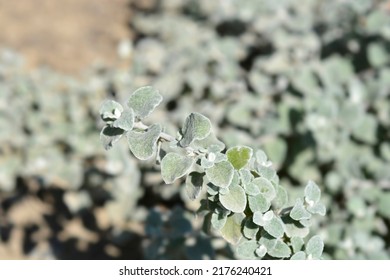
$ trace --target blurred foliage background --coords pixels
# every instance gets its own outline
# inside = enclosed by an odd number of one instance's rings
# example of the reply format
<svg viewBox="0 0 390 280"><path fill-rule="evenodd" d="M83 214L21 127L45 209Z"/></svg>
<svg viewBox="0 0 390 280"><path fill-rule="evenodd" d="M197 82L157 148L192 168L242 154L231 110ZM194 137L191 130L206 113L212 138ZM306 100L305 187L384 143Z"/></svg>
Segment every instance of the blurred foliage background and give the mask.
<svg viewBox="0 0 390 280"><path fill-rule="evenodd" d="M90 13L96 17L83 27L92 34L84 51L80 40L70 41L78 54L91 49L90 58L81 64L77 56L59 56L54 64L49 60L34 60L50 65L45 67L30 66L21 52L35 40L26 40L16 46L9 36L18 32L15 24L24 25L23 21L13 22L4 1L0 2L0 21L4 22L0 39L0 259L236 259L233 248L217 236L208 237L201 232L202 217L195 214L200 201L189 201L183 191L183 181L165 186L154 162L139 162L131 156L125 141L107 153L99 143L99 131L103 125L99 118L99 106L107 98L125 101L133 90L143 85L153 85L164 97L163 103L151 117L151 121L163 124L167 132L175 132L189 112L198 111L211 119L216 135L229 146L240 144L264 149L276 168L283 184L289 191L291 206L309 179L321 186L328 213L313 225L312 233L321 235L325 242L324 259L390 259L390 2L382 0L281 0L277 1L199 0L147 0L119 1L97 1L97 5L74 6L83 21ZM55 56L57 49L46 40L34 47L39 56L48 52ZM106 21L119 31L105 33L99 29ZM94 53L106 43L109 54L97 63L96 58L106 51ZM55 11L60 14L65 1L56 1ZM57 18L48 16L45 23L47 30ZM51 38L59 45L70 44L64 39ZM73 59L78 66L61 67ZM78 30L64 21L60 27ZM105 17L98 11L106 11Z"/></svg>

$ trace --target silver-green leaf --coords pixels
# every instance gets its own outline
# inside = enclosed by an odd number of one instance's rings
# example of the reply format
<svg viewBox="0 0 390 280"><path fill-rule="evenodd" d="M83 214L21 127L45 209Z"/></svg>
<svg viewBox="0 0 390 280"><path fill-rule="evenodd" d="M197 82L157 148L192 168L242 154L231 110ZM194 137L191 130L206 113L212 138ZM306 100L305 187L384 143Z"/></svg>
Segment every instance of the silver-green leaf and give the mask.
<svg viewBox="0 0 390 280"><path fill-rule="evenodd" d="M317 236L314 236L307 242L305 251L308 256L309 259L320 259L321 256L323 251L324 245L324 244L320 236L316 235Z"/></svg>
<svg viewBox="0 0 390 280"><path fill-rule="evenodd" d="M299 220L309 219L311 216L311 215L306 209L303 204L303 202L301 198L298 198L293 208L290 213L290 217L293 219L298 221Z"/></svg>
<svg viewBox="0 0 390 280"><path fill-rule="evenodd" d="M186 119L183 126L181 130L182 138L179 143L182 147L186 147L190 145L194 140L201 140L206 138L210 134L211 130L211 123L209 119L201 114L197 113L191 113Z"/></svg>
<svg viewBox="0 0 390 280"><path fill-rule="evenodd" d="M234 169L230 162L226 161L221 161L223 162L215 163L213 167L206 169L206 175L209 181L213 184L219 187L224 188L228 187L231 183L233 179L234 173Z"/></svg>
<svg viewBox="0 0 390 280"><path fill-rule="evenodd" d="M141 160L147 160L151 158L155 154L157 146L157 141L159 137L162 130L160 124L155 124L150 126L146 132L140 132L132 130L127 132L126 136L128 141L129 147L134 156Z"/></svg>
<svg viewBox="0 0 390 280"><path fill-rule="evenodd" d="M134 123L134 113L132 109L130 108L124 110L119 118L113 122L112 126L118 128L120 128L126 131L129 131L133 129Z"/></svg>
<svg viewBox="0 0 390 280"><path fill-rule="evenodd" d="M234 245L238 244L242 237L242 223L245 216L243 213L235 213L229 216L228 215L226 222L224 226L220 231L223 238L230 243Z"/></svg>
<svg viewBox="0 0 390 280"><path fill-rule="evenodd" d="M128 107L132 108L135 114L139 119L143 119L151 114L156 107L160 104L163 98L156 89L150 86L146 86L138 89L131 95L127 103Z"/></svg>
<svg viewBox="0 0 390 280"><path fill-rule="evenodd" d="M115 101L111 100L107 100L103 102L100 109L100 115L103 121L112 121L118 119L123 111L123 109L122 105Z"/></svg>
<svg viewBox="0 0 390 280"><path fill-rule="evenodd" d="M257 250L259 246L257 242L258 241L252 240L248 241L244 241L242 242L238 245L236 250L238 258L243 259L252 259L250 260L256 259L258 258L256 254L255 255L256 248Z"/></svg>
<svg viewBox="0 0 390 280"><path fill-rule="evenodd" d="M267 233L276 238L280 238L284 235L285 229L284 230L284 225L281 219L275 215L272 211L268 211L270 212L265 213L263 217L264 221L265 219L264 229Z"/></svg>
<svg viewBox="0 0 390 280"><path fill-rule="evenodd" d="M196 199L199 195L203 185L204 180L203 179L205 175L205 173L202 173L194 171L190 173L189 173L186 179L186 192L189 198L192 200Z"/></svg>
<svg viewBox="0 0 390 280"><path fill-rule="evenodd" d="M220 194L219 199L222 205L227 209L233 212L237 213L241 213L245 211L247 200L246 195L244 190L241 186L237 185L233 185L229 187L229 191L228 193L224 195Z"/></svg>
<svg viewBox="0 0 390 280"><path fill-rule="evenodd" d="M170 153L169 153L162 159L161 164L161 171L162 177L164 181L167 184L171 184L177 179L183 176L188 172L192 165L194 161L192 158L185 156L172 152Z"/></svg>
<svg viewBox="0 0 390 280"><path fill-rule="evenodd" d="M100 134L100 140L105 149L108 150L112 148L114 143L118 141L123 134L124 132L125 131L119 128L115 128L110 126L105 126L102 130Z"/></svg>

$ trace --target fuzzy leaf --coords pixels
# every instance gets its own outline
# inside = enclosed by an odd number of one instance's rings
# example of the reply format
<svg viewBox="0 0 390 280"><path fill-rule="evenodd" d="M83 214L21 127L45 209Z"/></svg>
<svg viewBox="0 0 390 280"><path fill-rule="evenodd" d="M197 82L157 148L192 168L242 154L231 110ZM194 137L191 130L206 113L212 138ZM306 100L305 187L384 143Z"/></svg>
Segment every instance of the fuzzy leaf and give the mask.
<svg viewBox="0 0 390 280"><path fill-rule="evenodd" d="M153 125L145 132L140 132L132 130L127 132L126 136L128 141L129 147L134 156L141 160L146 160L151 158L156 151L157 143L157 139L158 141L161 131L161 127L158 123Z"/></svg>
<svg viewBox="0 0 390 280"><path fill-rule="evenodd" d="M275 178L276 174L276 172L272 167L268 166L263 166L261 165L257 167L257 170L261 177L263 177L271 181Z"/></svg>
<svg viewBox="0 0 390 280"><path fill-rule="evenodd" d="M288 201L288 197L286 189L279 185L277 185L276 188L276 196L272 203L275 208L276 209L280 209L284 207L287 203Z"/></svg>
<svg viewBox="0 0 390 280"><path fill-rule="evenodd" d="M306 256L305 252L301 251L299 251L295 253L290 259L291 260L306 260Z"/></svg>
<svg viewBox="0 0 390 280"><path fill-rule="evenodd" d="M156 107L160 104L163 98L156 89L150 86L146 86L140 88L133 92L129 99L127 103L128 107L132 108L135 114L139 119L143 119L151 114Z"/></svg>
<svg viewBox="0 0 390 280"><path fill-rule="evenodd" d="M131 131L134 125L134 113L132 109L130 108L125 110L124 110L121 115L117 120L113 122L112 126L118 128L120 128L126 131Z"/></svg>
<svg viewBox="0 0 390 280"><path fill-rule="evenodd" d="M264 216L262 212L261 211L257 211L253 213L253 217L252 218L254 223L260 226L264 226L266 222L264 219Z"/></svg>
<svg viewBox="0 0 390 280"><path fill-rule="evenodd" d="M293 219L298 221L299 220L308 219L312 216L311 215L306 209L303 204L303 203L302 199L298 198L293 208L290 213L290 217Z"/></svg>
<svg viewBox="0 0 390 280"><path fill-rule="evenodd" d="M122 105L115 101L111 100L105 100L101 106L100 111L100 115L103 121L112 121L118 119L123 111L123 109Z"/></svg>
<svg viewBox="0 0 390 280"><path fill-rule="evenodd" d="M276 238L279 238L283 236L285 231L284 229L284 225L282 221L279 217L276 217L274 213L271 211L268 212L263 215L263 219L265 220L264 230L266 231L272 236ZM271 216L270 218L267 216Z"/></svg>
<svg viewBox="0 0 390 280"><path fill-rule="evenodd" d="M290 257L291 253L291 250L289 246L280 240L277 240L276 243L275 247L267 253L270 255L270 256L278 258L285 258Z"/></svg>
<svg viewBox="0 0 390 280"><path fill-rule="evenodd" d="M267 248L263 245L260 245L256 250L255 252L257 256L261 258L264 257L267 252Z"/></svg>
<svg viewBox="0 0 390 280"><path fill-rule="evenodd" d="M264 213L265 212L269 209L270 205L270 204L267 200L262 194L259 194L255 196L248 196L248 200L249 206L251 210L253 213L259 211Z"/></svg>
<svg viewBox="0 0 390 280"><path fill-rule="evenodd" d="M108 150L112 148L114 143L118 141L120 139L124 132L125 131L119 128L115 128L110 126L105 126L102 130L100 134L100 140L105 149Z"/></svg>
<svg viewBox="0 0 390 280"><path fill-rule="evenodd" d="M254 151L250 148L245 146L237 146L231 148L227 150L226 154L229 161L233 166L236 170L239 170L247 165L251 158Z"/></svg>
<svg viewBox="0 0 390 280"><path fill-rule="evenodd" d="M250 171L251 170L245 169L241 169L239 172L240 177L242 185L245 186L250 183L253 179L254 177Z"/></svg>
<svg viewBox="0 0 390 280"><path fill-rule="evenodd" d="M172 152L170 153L169 153L162 159L161 164L161 171L162 177L164 181L167 184L171 184L177 179L183 176L188 172L192 165L194 160L191 158Z"/></svg>
<svg viewBox="0 0 390 280"><path fill-rule="evenodd" d="M238 258L243 259L249 259L253 260L258 258L257 257L255 253L256 250L259 246L257 242L258 241L252 240L248 241L244 241L238 245L236 250Z"/></svg>
<svg viewBox="0 0 390 280"><path fill-rule="evenodd" d="M259 241L259 244L264 245L267 249L267 251L270 251L274 249L276 245L277 241L277 239L276 239L267 233L265 232L261 237Z"/></svg>
<svg viewBox="0 0 390 280"><path fill-rule="evenodd" d="M324 244L320 236L316 235L317 236L314 236L307 242L305 250L309 258L314 259L320 259L321 256L323 251L324 245Z"/></svg>
<svg viewBox="0 0 390 280"><path fill-rule="evenodd" d="M318 214L322 216L325 216L326 212L326 208L324 204L320 203L318 203L313 206L308 206L306 209L312 214Z"/></svg>
<svg viewBox="0 0 390 280"><path fill-rule="evenodd" d="M254 184L258 187L261 194L270 202L275 198L276 194L276 193L275 189L270 181L264 178L258 177L260 178L256 178L251 182Z"/></svg>
<svg viewBox="0 0 390 280"><path fill-rule="evenodd" d="M313 181L309 181L305 188L304 195L305 193L305 200L309 205L313 205L317 203L320 200L321 192L319 188Z"/></svg>
<svg viewBox="0 0 390 280"><path fill-rule="evenodd" d="M245 190L248 195L255 196L261 193L260 192L260 191L257 185L253 183L248 183L250 184L245 185Z"/></svg>
<svg viewBox="0 0 390 280"><path fill-rule="evenodd" d="M186 179L186 192L189 198L192 200L196 199L199 195L201 191L203 184L205 173L202 173L196 172L195 171L190 173L189 174Z"/></svg>
<svg viewBox="0 0 390 280"><path fill-rule="evenodd" d="M254 223L251 219L252 218L246 218L243 229L243 233L245 237L249 239L253 239L255 238L257 233L259 230L259 226Z"/></svg>
<svg viewBox="0 0 390 280"><path fill-rule="evenodd" d="M221 161L223 162L215 163L213 167L206 169L206 175L209 181L213 184L219 187L224 188L228 187L231 183L233 179L234 173L234 169L232 165L227 161Z"/></svg>
<svg viewBox="0 0 390 280"><path fill-rule="evenodd" d="M211 125L210 120L206 117L198 113L191 113L186 119L184 123L183 127L181 131L182 135L182 139L178 142L182 147L186 147L190 145L194 140L201 140L206 138L210 133L211 129Z"/></svg>
<svg viewBox="0 0 390 280"><path fill-rule="evenodd" d="M224 226L227 220L227 215L225 213L221 212L222 213L212 213L211 218L211 223L213 227L217 230L221 230Z"/></svg>
<svg viewBox="0 0 390 280"><path fill-rule="evenodd" d="M243 213L235 213L229 216L228 215L226 222L224 226L221 230L221 234L225 240L234 245L238 244L242 237L242 231L241 233L243 218L244 220L245 216Z"/></svg>
<svg viewBox="0 0 390 280"><path fill-rule="evenodd" d="M229 187L229 191L228 193L224 195L220 194L219 199L222 205L227 209L231 211L236 213L240 213L244 212L246 205L247 201L245 192L241 186L237 185L233 185Z"/></svg>
<svg viewBox="0 0 390 280"><path fill-rule="evenodd" d="M295 236L291 238L291 245L293 249L294 252L297 252L301 250L303 245L304 245L304 241L301 237L297 237Z"/></svg>

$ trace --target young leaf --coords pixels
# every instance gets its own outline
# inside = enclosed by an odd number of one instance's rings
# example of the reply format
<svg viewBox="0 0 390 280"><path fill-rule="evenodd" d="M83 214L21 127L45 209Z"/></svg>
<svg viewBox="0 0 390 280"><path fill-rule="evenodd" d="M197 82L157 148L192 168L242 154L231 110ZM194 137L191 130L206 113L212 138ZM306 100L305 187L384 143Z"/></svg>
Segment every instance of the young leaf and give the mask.
<svg viewBox="0 0 390 280"><path fill-rule="evenodd" d="M101 106L100 111L100 115L103 121L112 121L118 119L123 111L123 109L122 105L115 101L111 100L105 100Z"/></svg>
<svg viewBox="0 0 390 280"><path fill-rule="evenodd" d="M250 148L245 146L237 146L231 148L227 150L226 154L229 161L233 166L236 170L239 170L247 165L251 158L254 151Z"/></svg>
<svg viewBox="0 0 390 280"><path fill-rule="evenodd" d="M191 113L186 119L184 123L183 127L181 131L182 135L182 139L178 142L182 147L186 147L190 145L194 140L201 140L206 138L210 133L211 129L211 125L210 120L206 117L198 113Z"/></svg>
<svg viewBox="0 0 390 280"><path fill-rule="evenodd" d="M307 242L305 251L310 259L320 259L321 256L323 251L324 245L324 244L320 236L316 235L317 236L314 236Z"/></svg>
<svg viewBox="0 0 390 280"><path fill-rule="evenodd" d="M119 118L120 119L115 120L112 125L113 127L120 128L126 131L131 131L134 125L134 113L132 109L130 108L124 110Z"/></svg>
<svg viewBox="0 0 390 280"><path fill-rule="evenodd" d="M238 244L242 237L242 231L241 233L242 227L242 223L245 216L243 213L235 213L229 216L228 215L226 222L224 226L220 231L223 238L230 243L234 245Z"/></svg>
<svg viewBox="0 0 390 280"><path fill-rule="evenodd" d="M160 104L163 98L162 97L157 90L150 86L146 86L138 89L131 95L127 103L128 107L132 108L135 114L139 119L143 119L151 114L156 107Z"/></svg>
<svg viewBox="0 0 390 280"><path fill-rule="evenodd" d="M114 143L118 141L123 134L124 132L125 131L119 128L115 128L110 126L105 126L102 130L100 134L100 140L105 149L108 150L112 148Z"/></svg>
<svg viewBox="0 0 390 280"><path fill-rule="evenodd" d="M234 169L232 165L227 161L221 161L223 162L215 163L213 167L206 169L206 175L209 181L213 184L219 187L224 188L228 187L231 183L233 179L234 173Z"/></svg>
<svg viewBox="0 0 390 280"><path fill-rule="evenodd" d="M157 141L159 138L162 129L159 124L155 124L151 126L146 132L140 132L132 130L127 132L126 136L128 141L129 147L134 156L141 160L146 160L151 158L156 151L157 145Z"/></svg>
<svg viewBox="0 0 390 280"><path fill-rule="evenodd" d="M244 241L242 242L238 245L236 250L238 258L243 259L249 259L254 260L252 259L257 259L257 257L255 253L256 250L259 246L257 242L258 241L252 240L248 241Z"/></svg>
<svg viewBox="0 0 390 280"><path fill-rule="evenodd" d="M298 221L299 220L309 219L311 216L311 215L304 207L302 199L298 198L293 208L290 213L290 217L293 219Z"/></svg>
<svg viewBox="0 0 390 280"><path fill-rule="evenodd" d="M186 179L186 190L188 197L192 200L196 199L199 195L203 185L203 179L205 175L205 173L201 173L193 171L194 172L189 173Z"/></svg>
<svg viewBox="0 0 390 280"><path fill-rule="evenodd" d="M229 187L229 191L228 193L224 195L220 194L219 199L222 205L227 209L231 211L236 213L240 213L244 212L246 205L247 201L245 192L241 186L237 185L233 185Z"/></svg>
<svg viewBox="0 0 390 280"><path fill-rule="evenodd" d="M192 165L194 161L192 158L185 156L172 152L170 153L169 153L162 159L161 164L161 171L162 177L164 181L167 184L171 184L177 179L183 176L188 172Z"/></svg>

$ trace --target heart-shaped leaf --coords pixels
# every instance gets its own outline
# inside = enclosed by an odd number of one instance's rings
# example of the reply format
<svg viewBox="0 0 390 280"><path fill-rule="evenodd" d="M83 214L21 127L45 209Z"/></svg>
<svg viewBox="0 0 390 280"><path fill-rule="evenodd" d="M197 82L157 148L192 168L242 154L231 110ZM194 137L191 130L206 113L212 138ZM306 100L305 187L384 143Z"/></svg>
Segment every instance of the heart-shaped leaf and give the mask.
<svg viewBox="0 0 390 280"><path fill-rule="evenodd" d="M157 141L159 137L162 130L160 124L155 124L150 126L146 132L140 132L132 130L127 132L126 136L128 141L129 147L134 156L141 160L146 160L151 158L156 151L157 145Z"/></svg>
<svg viewBox="0 0 390 280"><path fill-rule="evenodd" d="M251 158L254 151L250 148L245 146L237 146L231 148L227 150L226 154L229 161L233 166L235 169L239 170L247 165Z"/></svg>
<svg viewBox="0 0 390 280"><path fill-rule="evenodd" d="M194 161L192 158L185 156L172 152L170 153L169 153L162 159L161 164L161 171L162 177L164 181L167 184L171 184L177 179L183 176L188 172L192 165Z"/></svg>
<svg viewBox="0 0 390 280"><path fill-rule="evenodd" d="M135 114L139 119L143 119L151 114L156 107L160 104L163 98L162 97L157 90L150 86L146 86L138 89L131 95L127 103L128 107L132 108Z"/></svg>
<svg viewBox="0 0 390 280"><path fill-rule="evenodd" d="M201 140L206 138L210 134L211 128L211 124L209 119L201 114L197 113L191 113L186 119L183 126L181 130L182 138L179 143L182 147L186 147L190 145L194 140Z"/></svg>

